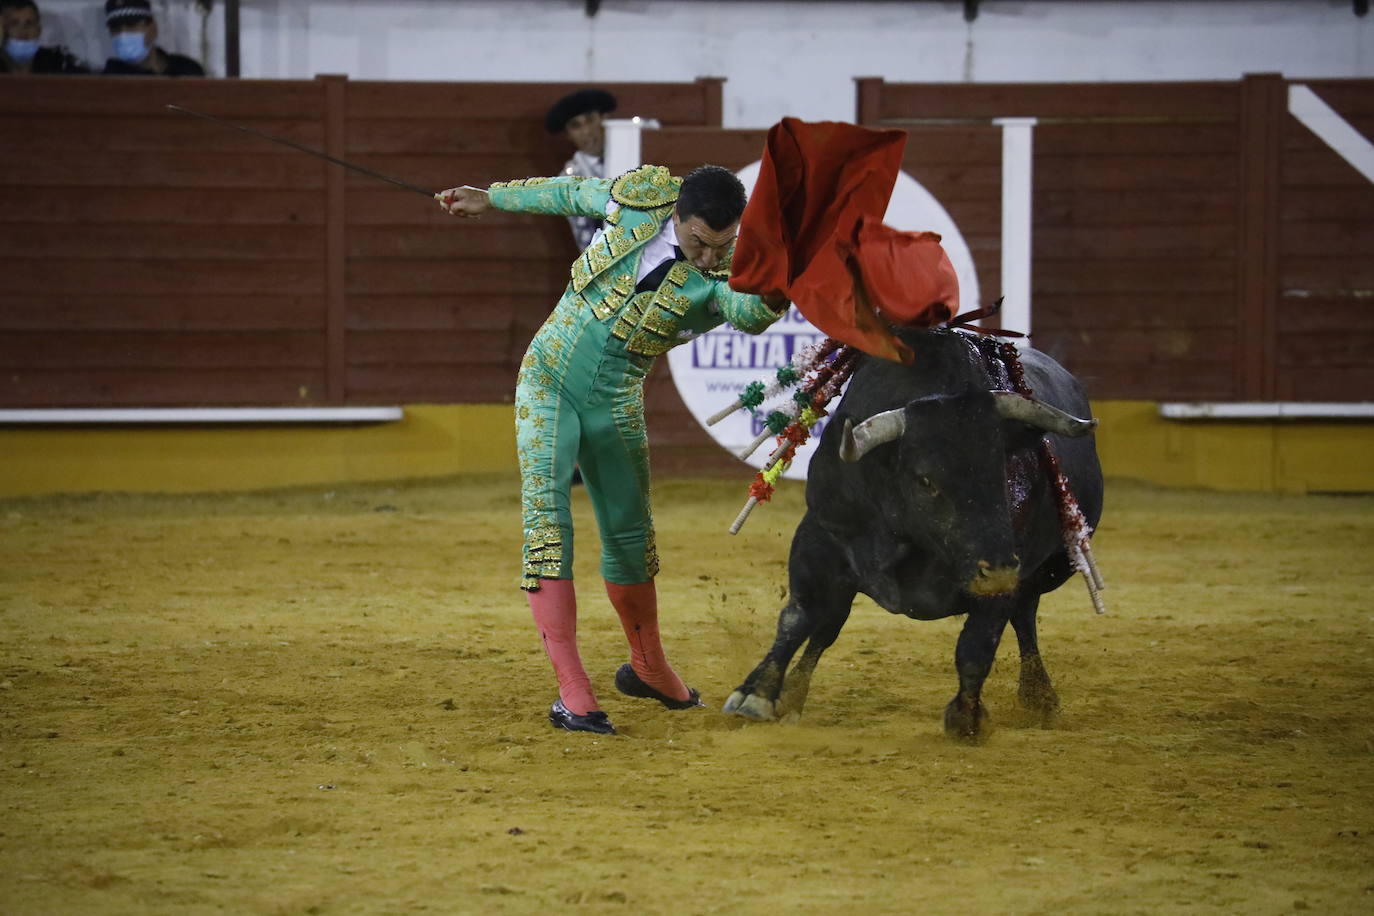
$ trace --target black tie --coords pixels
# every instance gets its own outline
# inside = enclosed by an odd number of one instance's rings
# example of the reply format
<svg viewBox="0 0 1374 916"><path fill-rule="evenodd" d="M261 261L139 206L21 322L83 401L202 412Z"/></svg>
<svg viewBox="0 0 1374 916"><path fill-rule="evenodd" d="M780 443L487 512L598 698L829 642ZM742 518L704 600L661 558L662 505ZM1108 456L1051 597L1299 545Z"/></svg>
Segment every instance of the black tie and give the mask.
<svg viewBox="0 0 1374 916"><path fill-rule="evenodd" d="M676 261L685 260L680 247L673 245L674 257L664 260L640 280L636 286L635 292L639 293L647 291L656 290L663 281L667 273Z"/></svg>

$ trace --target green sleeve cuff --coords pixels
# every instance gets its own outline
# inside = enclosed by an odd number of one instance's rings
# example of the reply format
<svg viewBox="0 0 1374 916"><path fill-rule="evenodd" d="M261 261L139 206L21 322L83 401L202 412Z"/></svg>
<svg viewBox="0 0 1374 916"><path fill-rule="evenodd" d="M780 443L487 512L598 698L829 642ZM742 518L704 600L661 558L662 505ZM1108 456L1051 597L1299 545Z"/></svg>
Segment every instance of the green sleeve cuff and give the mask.
<svg viewBox="0 0 1374 916"><path fill-rule="evenodd" d="M610 199L610 180L575 176L559 176L550 178L530 178L494 183L487 189L491 205L505 211L555 215L606 218L605 208Z"/></svg>
<svg viewBox="0 0 1374 916"><path fill-rule="evenodd" d="M716 286L715 298L723 316L735 329L748 334L756 334L761 333L781 318L781 313L777 313L764 304L759 296L736 292L724 281L717 281Z"/></svg>

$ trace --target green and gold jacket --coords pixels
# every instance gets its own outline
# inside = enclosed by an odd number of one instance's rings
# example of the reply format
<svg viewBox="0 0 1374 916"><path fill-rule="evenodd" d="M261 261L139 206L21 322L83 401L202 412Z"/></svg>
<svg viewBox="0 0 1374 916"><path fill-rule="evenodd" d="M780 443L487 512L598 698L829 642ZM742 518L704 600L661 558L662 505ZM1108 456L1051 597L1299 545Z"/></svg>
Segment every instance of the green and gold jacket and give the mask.
<svg viewBox="0 0 1374 916"><path fill-rule="evenodd" d="M560 313L572 309L611 324L610 333L624 342L626 352L652 358L726 321L739 331L757 335L780 318L756 296L736 292L727 285L731 259L727 256L716 269L705 273L685 260L674 264L657 290L634 294L642 250L671 215L682 183L662 166L646 165L613 179L564 176L494 183L488 190L491 205L507 211L605 219L606 228L572 264L570 283L558 305Z"/></svg>

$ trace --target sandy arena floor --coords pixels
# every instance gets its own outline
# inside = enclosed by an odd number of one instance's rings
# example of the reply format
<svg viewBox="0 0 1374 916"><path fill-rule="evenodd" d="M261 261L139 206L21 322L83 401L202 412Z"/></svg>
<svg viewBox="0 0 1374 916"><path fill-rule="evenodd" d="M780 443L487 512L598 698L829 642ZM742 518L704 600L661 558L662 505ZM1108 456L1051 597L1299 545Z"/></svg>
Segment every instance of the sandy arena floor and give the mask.
<svg viewBox="0 0 1374 916"><path fill-rule="evenodd" d="M918 624L863 604L818 669L801 724L755 724L721 714L718 706L767 649L781 599L789 534L801 514L801 486L789 486L734 539L724 530L743 500L746 480L662 480L656 490L666 643L679 667L710 707L679 713L617 695L610 682L624 645L596 574L593 529L584 499L579 524L583 655L622 738L553 732L543 719L555 687L516 584L518 521L515 481L506 477L244 495L72 497L0 502L0 913L600 913L1243 914L1374 913L1374 498L1225 496L1111 484L1096 552L1109 584L1109 615L1096 618L1078 579L1042 604L1042 649L1065 706L1059 728L1042 731L1015 707L1015 640L1008 639L985 696L997 730L983 747L960 746L942 736L940 713L955 689L951 657L960 620Z"/></svg>

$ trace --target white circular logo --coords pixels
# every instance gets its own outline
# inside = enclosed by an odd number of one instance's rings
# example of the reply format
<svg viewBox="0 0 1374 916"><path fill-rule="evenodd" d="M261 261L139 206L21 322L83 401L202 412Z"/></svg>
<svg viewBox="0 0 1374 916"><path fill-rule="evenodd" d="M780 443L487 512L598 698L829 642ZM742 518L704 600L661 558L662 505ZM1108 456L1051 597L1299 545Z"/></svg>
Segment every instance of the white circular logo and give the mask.
<svg viewBox="0 0 1374 916"><path fill-rule="evenodd" d="M788 388L753 411L739 410L713 426L706 426L706 420L738 398L742 390L754 381L773 386L778 368L790 364L796 353L827 336L810 324L794 307L761 335L747 335L725 324L668 352L669 367L680 397L695 418L720 446L737 455L763 431L766 413L786 406L796 388ZM961 302L964 309L973 308L980 301L976 273L969 249L953 220L932 194L904 172L900 172L883 221L902 231L932 231L942 235L942 244L958 275ZM802 480L825 423L826 417L812 429L812 437L799 449L785 477ZM762 163L754 162L737 173L747 192L752 192ZM774 447L771 437L746 460L755 468L761 468Z"/></svg>

